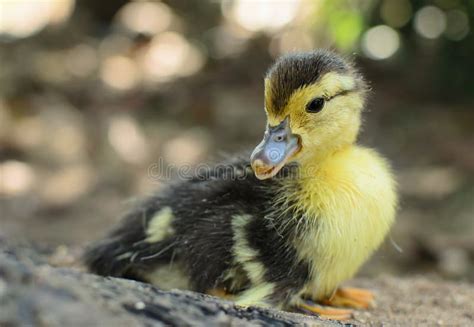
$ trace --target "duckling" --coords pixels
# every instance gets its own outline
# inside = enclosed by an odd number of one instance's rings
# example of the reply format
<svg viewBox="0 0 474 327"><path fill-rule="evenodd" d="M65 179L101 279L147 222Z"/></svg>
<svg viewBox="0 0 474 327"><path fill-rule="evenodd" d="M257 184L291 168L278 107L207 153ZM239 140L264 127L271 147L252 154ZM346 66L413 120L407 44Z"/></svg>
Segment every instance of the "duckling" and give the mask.
<svg viewBox="0 0 474 327"><path fill-rule="evenodd" d="M325 50L317 50L313 52L288 54L277 60L265 76L265 110L268 121L263 139L249 156L237 156L190 179L169 185L167 189L146 199L126 215L119 226L104 239L90 246L85 253L85 262L91 271L103 275L130 278L151 282L164 288L185 288L200 292L230 297L239 305L270 306L286 310L299 309L328 318L348 319L353 311L337 307L368 308L374 299L372 293L366 290L341 287L342 283L354 276L361 266L381 244L394 221L397 205L396 187L389 163L374 150L356 144L367 92L367 84L354 66L335 53Z"/></svg>

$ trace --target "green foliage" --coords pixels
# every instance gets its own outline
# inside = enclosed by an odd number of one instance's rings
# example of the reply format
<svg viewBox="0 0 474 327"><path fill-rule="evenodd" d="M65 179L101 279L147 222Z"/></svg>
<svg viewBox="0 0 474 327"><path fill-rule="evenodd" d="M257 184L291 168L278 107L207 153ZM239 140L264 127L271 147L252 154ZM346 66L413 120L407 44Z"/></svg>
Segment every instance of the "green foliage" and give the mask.
<svg viewBox="0 0 474 327"><path fill-rule="evenodd" d="M322 21L322 25L327 28L328 36L337 48L343 51L350 51L355 47L360 36L367 26L364 17L364 12L360 7L359 1L335 0L333 1L325 0L318 9L314 16L314 19Z"/></svg>
<svg viewBox="0 0 474 327"><path fill-rule="evenodd" d="M342 50L346 51L354 47L355 44L364 28L364 21L362 15L358 12L354 10L334 10L330 12L329 23L329 30L330 34L334 41L336 46Z"/></svg>

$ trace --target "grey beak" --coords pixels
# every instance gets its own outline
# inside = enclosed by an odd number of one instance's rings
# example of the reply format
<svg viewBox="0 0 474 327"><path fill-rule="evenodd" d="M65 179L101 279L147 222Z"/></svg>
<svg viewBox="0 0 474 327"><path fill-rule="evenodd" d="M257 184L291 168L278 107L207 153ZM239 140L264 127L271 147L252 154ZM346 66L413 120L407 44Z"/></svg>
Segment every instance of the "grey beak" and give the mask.
<svg viewBox="0 0 474 327"><path fill-rule="evenodd" d="M289 121L288 117L276 126L267 126L262 142L256 146L250 158L252 167L257 178L262 179L272 178L285 164L288 160L290 158L300 150L300 145L299 136L291 132Z"/></svg>

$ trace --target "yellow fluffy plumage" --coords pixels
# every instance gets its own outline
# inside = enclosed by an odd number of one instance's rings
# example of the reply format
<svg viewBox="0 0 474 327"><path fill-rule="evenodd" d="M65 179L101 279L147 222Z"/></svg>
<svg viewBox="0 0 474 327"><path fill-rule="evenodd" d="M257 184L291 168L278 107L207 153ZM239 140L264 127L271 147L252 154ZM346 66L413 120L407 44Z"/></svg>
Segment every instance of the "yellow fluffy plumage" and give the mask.
<svg viewBox="0 0 474 327"><path fill-rule="evenodd" d="M394 220L397 200L396 201L395 185L387 163L373 150L356 146L350 146L339 151L317 166L313 166L311 175L303 176L302 192L283 194L286 199L294 202L298 209L305 212L304 236L295 241L301 259L311 261L311 280L307 285L305 293L316 299L322 299L331 295L340 283L352 277L383 240ZM304 175L305 167L301 167Z"/></svg>
<svg viewBox="0 0 474 327"><path fill-rule="evenodd" d="M301 88L292 94L285 108L276 114L272 107L272 94L270 81L266 81L266 100L268 121L270 125L278 125L285 117L289 117L292 132L300 136L303 150L293 159L299 163L299 179L286 179L283 192L279 195L276 205L291 204L287 210L300 213L306 218L297 226L304 234L294 241L300 259L311 263L310 267L311 277L302 293L316 300L320 300L330 297L340 284L353 276L368 258L380 245L394 221L397 204L396 185L388 162L374 150L362 147L355 144L360 125L365 94L364 90L356 90L356 81L354 76L331 72L325 75L316 83ZM308 113L300 109L317 96L332 100L326 102L324 109L318 113ZM331 98L342 93L343 95Z"/></svg>

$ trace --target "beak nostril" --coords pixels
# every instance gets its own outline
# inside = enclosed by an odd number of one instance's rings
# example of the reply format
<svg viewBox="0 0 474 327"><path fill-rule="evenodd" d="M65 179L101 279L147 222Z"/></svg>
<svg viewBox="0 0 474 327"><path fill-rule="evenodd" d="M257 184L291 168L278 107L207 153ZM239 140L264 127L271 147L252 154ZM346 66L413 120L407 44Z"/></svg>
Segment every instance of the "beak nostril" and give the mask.
<svg viewBox="0 0 474 327"><path fill-rule="evenodd" d="M278 142L282 142L286 140L284 139L286 139L284 135L277 135L276 137L275 135L274 141Z"/></svg>

